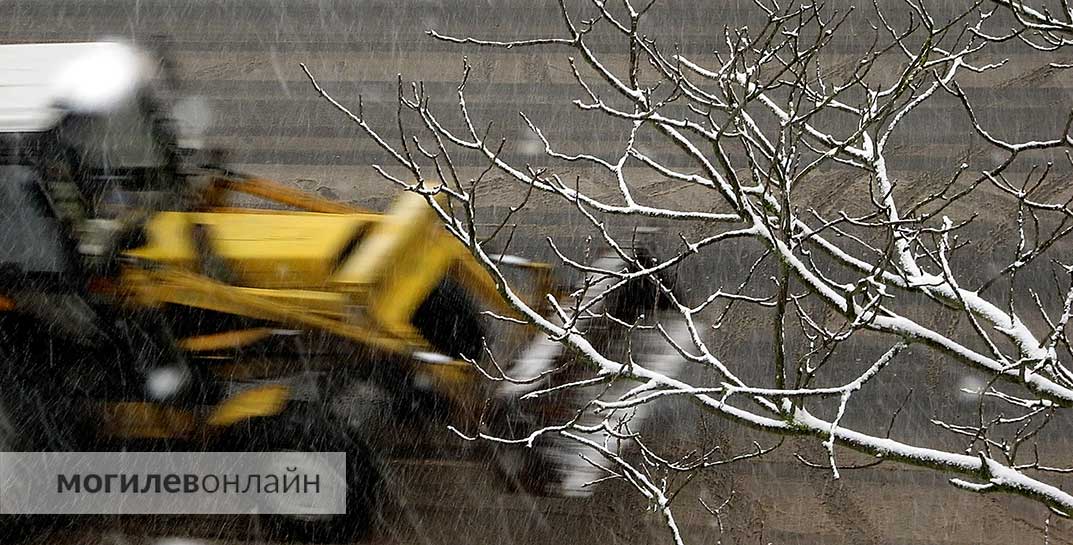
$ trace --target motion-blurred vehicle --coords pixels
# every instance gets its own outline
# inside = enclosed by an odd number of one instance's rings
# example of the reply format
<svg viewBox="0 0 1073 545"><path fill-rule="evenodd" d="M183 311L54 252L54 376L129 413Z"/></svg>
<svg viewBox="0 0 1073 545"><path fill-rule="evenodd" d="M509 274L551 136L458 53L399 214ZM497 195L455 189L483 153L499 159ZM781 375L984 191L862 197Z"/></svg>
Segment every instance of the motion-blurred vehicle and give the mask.
<svg viewBox="0 0 1073 545"><path fill-rule="evenodd" d="M199 150L182 149L161 94L163 60L150 51L119 42L0 46L0 233L0 353L2 357L0 450L84 450L106 448L188 448L348 452L348 516L279 520L279 527L305 538L329 538L367 525L375 502L376 462L362 439L331 408L337 394L354 382L373 379L394 389L406 410L465 415L477 382L461 358L479 358L483 335L477 306L498 300L494 284L457 241L443 230L423 196L404 193L386 213L376 213L308 195L281 185L191 163ZM247 198L244 204L231 203L236 194Z"/></svg>
<svg viewBox="0 0 1073 545"><path fill-rule="evenodd" d="M212 154L184 146L173 117L175 85L166 56L122 42L0 45L0 276L0 451L32 450L179 449L347 452L348 515L331 517L275 517L267 527L300 539L323 540L365 529L378 505L378 461L368 443L371 425L354 414L351 396L369 383L388 393L381 416L394 426L420 420L478 427L489 393L472 366L484 353L486 330L479 309L510 313L490 276L444 228L424 196L404 192L386 212L378 213L311 195L274 182L237 174L202 160ZM525 273L536 294L557 293L549 265L511 259L502 262ZM548 367L558 355L529 331L516 342L546 356L534 365ZM548 465L513 461L502 466L509 477L541 478L532 469Z"/></svg>

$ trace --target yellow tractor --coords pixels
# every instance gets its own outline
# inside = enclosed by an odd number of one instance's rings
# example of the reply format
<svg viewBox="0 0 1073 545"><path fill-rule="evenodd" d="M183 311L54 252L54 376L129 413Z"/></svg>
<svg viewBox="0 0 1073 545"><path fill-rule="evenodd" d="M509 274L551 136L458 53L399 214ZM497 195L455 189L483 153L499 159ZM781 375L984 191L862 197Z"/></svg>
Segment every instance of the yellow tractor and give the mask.
<svg viewBox="0 0 1073 545"><path fill-rule="evenodd" d="M374 382L392 391L395 413L462 423L476 419L483 397L469 360L480 358L485 336L479 309L504 306L490 277L443 227L423 196L404 192L386 212L376 213L304 193L277 183L195 164L199 150L183 148L165 103L157 97L162 61L152 52L119 42L0 46L0 230L6 239L0 249L0 451L133 449L347 451L347 512L346 516L273 518L270 527L307 539L328 539L366 527L376 502L377 462L361 434L334 407L355 382ZM548 266L525 263L543 293L551 289Z"/></svg>
<svg viewBox="0 0 1073 545"><path fill-rule="evenodd" d="M532 386L510 384L491 389L473 366L484 353L487 327L480 310L511 314L486 271L443 227L425 196L405 192L382 214L324 199L272 181L237 174L204 159L205 151L186 146L159 88L173 84L165 57L124 42L0 45L0 231L6 239L0 243L0 451L171 450L347 452L347 515L320 517L272 517L266 528L304 539L327 540L367 527L378 503L378 461L369 442L413 421L476 430L491 398L515 398ZM552 441L519 457L517 449L497 459L507 479L528 490L548 491L537 482L583 458ZM490 336L514 345L520 376L549 378L566 355L559 344L529 329ZM630 322L651 314L652 287L633 282L596 308ZM499 431L508 435L562 417L564 406L528 413L500 403ZM561 295L548 264L505 258L502 265L522 269L534 298ZM356 424L351 394L366 383L388 392L386 410ZM625 263L614 256L598 263L604 270L624 269ZM586 467L572 472L575 492L582 488Z"/></svg>

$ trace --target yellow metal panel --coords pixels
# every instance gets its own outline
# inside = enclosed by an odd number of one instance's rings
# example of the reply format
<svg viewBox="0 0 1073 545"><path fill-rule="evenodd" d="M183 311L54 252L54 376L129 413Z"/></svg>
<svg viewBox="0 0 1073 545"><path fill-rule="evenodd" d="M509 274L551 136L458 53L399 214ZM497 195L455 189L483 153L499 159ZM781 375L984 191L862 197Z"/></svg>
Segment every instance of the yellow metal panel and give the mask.
<svg viewBox="0 0 1073 545"><path fill-rule="evenodd" d="M124 291L130 293L132 302L145 306L155 306L165 302L174 303L274 321L293 326L322 330L354 340L375 348L398 354L408 354L414 350L423 350L427 347L419 341L399 339L384 331L369 327L365 324L346 322L310 310L306 301L272 297L283 290L266 290L238 288L217 282L205 277L177 269L160 268L153 270L128 270L124 277ZM345 297L339 294L323 294L338 298Z"/></svg>
<svg viewBox="0 0 1073 545"><path fill-rule="evenodd" d="M188 337L180 340L178 344L181 349L192 352L199 352L220 350L232 348L238 348L249 345L271 336L271 330L264 328L255 328Z"/></svg>
<svg viewBox="0 0 1073 545"><path fill-rule="evenodd" d="M382 326L399 333L412 331L410 324L414 313L432 290L442 279L453 260L457 257L451 246L445 243L444 236L437 237L433 235L419 239L389 266L374 292L369 294L371 314Z"/></svg>
<svg viewBox="0 0 1073 545"><path fill-rule="evenodd" d="M114 402L101 404L105 431L114 437L152 439L183 438L191 436L195 426L195 418L191 412L175 407L145 402Z"/></svg>
<svg viewBox="0 0 1073 545"><path fill-rule="evenodd" d="M227 264L245 286L268 288L306 288L323 286L342 257L341 253L367 223L377 220L378 216L365 214L331 214L300 212L274 213L232 213L212 212L198 213L162 212L151 218L147 225L149 244L128 252L130 256L191 270L196 269L197 257L192 237L192 225L206 225L213 253Z"/></svg>
<svg viewBox="0 0 1073 545"><path fill-rule="evenodd" d="M299 308L306 314L342 319L349 299L343 294L310 290L244 288L216 283L201 283L205 278L197 275L181 278L181 283L174 282L178 276L158 275L139 270L129 270L124 273L123 286L135 295L139 304L147 306L155 306L165 303L175 304L256 318L275 320L278 315L275 309ZM256 301L259 306L251 307L247 301ZM263 312L256 309L272 307Z"/></svg>
<svg viewBox="0 0 1073 545"><path fill-rule="evenodd" d="M280 413L283 409L290 389L282 385L267 385L244 391L226 400L218 406L209 417L207 423L211 426L228 426L250 418L272 416Z"/></svg>
<svg viewBox="0 0 1073 545"><path fill-rule="evenodd" d="M432 210L421 195L407 192L400 195L391 208L364 238L360 246L339 268L338 272L332 279L332 283L339 288L360 291L366 289L381 278L386 271L419 240L430 235L430 227L438 223Z"/></svg>
<svg viewBox="0 0 1073 545"><path fill-rule="evenodd" d="M247 295L258 298L267 302L275 302L302 308L305 312L342 318L346 311L346 307L350 302L346 295L332 292L309 290L280 289L234 288L235 292L241 295Z"/></svg>
<svg viewBox="0 0 1073 545"><path fill-rule="evenodd" d="M365 296L369 304L370 315L379 326L402 338L411 339L417 335L410 323L414 312L443 277L452 263L459 255L459 248L441 226L438 217L422 195L403 192L384 216L382 221L371 228L359 247L341 266L331 281L339 289Z"/></svg>

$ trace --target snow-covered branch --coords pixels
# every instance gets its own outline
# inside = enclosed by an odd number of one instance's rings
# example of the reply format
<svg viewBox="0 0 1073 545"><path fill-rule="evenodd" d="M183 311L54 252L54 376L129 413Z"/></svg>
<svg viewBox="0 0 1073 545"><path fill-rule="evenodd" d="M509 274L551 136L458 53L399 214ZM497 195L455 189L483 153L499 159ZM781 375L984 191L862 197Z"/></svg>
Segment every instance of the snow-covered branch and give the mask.
<svg viewBox="0 0 1073 545"><path fill-rule="evenodd" d="M1005 38L992 12L974 5L944 21L913 0L864 15L876 32L850 65L832 67L827 51L851 14L826 11L821 5L755 2L760 25L723 29L721 46L711 55L689 55L645 32L645 16L659 4L592 0L581 7L558 1L561 34L538 37L471 37L430 30L431 39L477 48L562 50L578 99L562 104L579 116L599 116L623 128L613 146L556 142L555 130L526 112L518 112L541 155L520 157L507 139L490 135L465 99L472 66L465 60L453 108L437 109L422 85L399 86L399 114L418 121L408 133L401 121L380 127L338 101L307 71L315 90L360 128L395 164L377 171L393 182L426 196L447 227L484 266L517 316L502 320L513 327L524 321L537 337L515 354L489 343L490 367L473 362L494 385L491 397L530 424L520 435L490 421L480 430L458 430L465 438L518 446L563 469L566 492L580 492L605 479L624 480L646 498L681 540L671 509L676 492L652 473L691 471L766 455L774 448L716 458L720 445L698 445L700 460L672 462L643 423L661 405L683 398L745 429L810 439L826 450L833 478L839 478L839 449L959 475L950 482L965 491L1018 493L1065 515L1073 514L1073 497L1052 479L1065 466L1039 450L1049 433L1068 429L1073 402L1073 354L1068 333L1073 307L1073 269L1059 261L1073 227L1073 196L1040 190L1059 168L1026 166L1035 153L1073 148L1071 132L1015 140L987 127L963 81L1005 69L988 48L1020 39L1031 49L1065 47L1073 16L995 0L1021 26ZM527 296L499 258L522 227L502 229L516 214L541 213L533 194L575 213L586 231L571 238L528 233L547 242L553 260L580 280L564 293ZM878 399L890 394L885 373L920 379L929 360L952 374L981 377L981 388L944 384L948 397L970 395L974 401L955 423L923 416L945 440L925 442L894 425L906 400L891 414L875 414ZM922 111L945 98L956 104L943 115L962 115L966 130L958 137L997 152L956 166L929 185L899 175ZM477 189L492 172L512 185L495 189L524 203L497 218ZM771 327L766 345L734 351L723 342L738 327ZM972 255L973 245L994 224L1015 225L999 234L1003 256ZM656 220L662 227L660 243L642 249L636 228ZM738 273L725 284L672 272L690 269ZM653 178L695 196L680 202L646 186ZM1052 286L1024 284L1026 270L1064 280ZM525 405L548 399L570 408L534 413ZM745 247L759 255L750 265L724 259ZM627 55L605 54L608 37L620 40ZM455 157L478 163L474 174L464 173ZM888 10L901 9L897 26Z"/></svg>

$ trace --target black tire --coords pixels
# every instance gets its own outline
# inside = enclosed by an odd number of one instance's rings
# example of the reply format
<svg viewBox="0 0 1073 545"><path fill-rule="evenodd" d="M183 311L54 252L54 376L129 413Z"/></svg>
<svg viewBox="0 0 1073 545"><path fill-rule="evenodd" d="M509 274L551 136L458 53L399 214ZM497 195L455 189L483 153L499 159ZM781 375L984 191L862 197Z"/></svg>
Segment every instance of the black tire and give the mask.
<svg viewBox="0 0 1073 545"><path fill-rule="evenodd" d="M85 349L61 338L53 339L48 325L27 316L11 315L0 315L0 408L3 412L3 421L0 425L0 440L5 448L13 448L17 451L72 450L75 446L76 427L71 415L79 414L77 398L66 387L65 374L77 356L85 353Z"/></svg>
<svg viewBox="0 0 1073 545"><path fill-rule="evenodd" d="M58 365L45 355L62 357L66 352L61 343L47 344L43 342L47 334L36 321L19 316L7 315L0 317L0 452L64 451L76 449L82 438L76 437L78 423L71 415L80 413L70 399L57 387ZM0 515L0 543L23 543L59 526L64 520L59 517L44 515L7 515Z"/></svg>
<svg viewBox="0 0 1073 545"><path fill-rule="evenodd" d="M371 529L377 513L380 483L378 465L371 450L336 418L313 407L295 403L279 415L269 418L254 419L241 426L233 440L237 439L244 444L234 446L235 450L266 452L346 452L346 514L310 518L282 515L264 515L260 517L260 527L267 537L277 540L311 543L343 542L366 535Z"/></svg>

